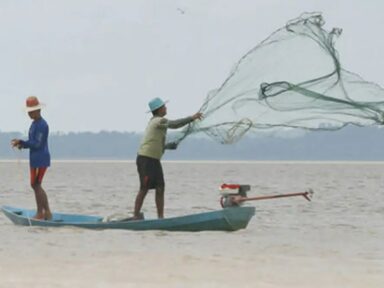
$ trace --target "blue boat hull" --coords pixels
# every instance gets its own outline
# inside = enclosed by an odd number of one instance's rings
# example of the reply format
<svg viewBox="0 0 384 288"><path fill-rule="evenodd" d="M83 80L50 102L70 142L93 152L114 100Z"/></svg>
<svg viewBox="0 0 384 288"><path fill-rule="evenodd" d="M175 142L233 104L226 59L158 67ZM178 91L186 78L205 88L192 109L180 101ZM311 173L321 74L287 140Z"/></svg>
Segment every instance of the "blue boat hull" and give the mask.
<svg viewBox="0 0 384 288"><path fill-rule="evenodd" d="M38 220L31 218L35 214L35 210L30 210L7 206L3 206L1 210L15 225L49 227L74 226L83 228L94 229L115 229L138 230L155 230L178 231L234 231L246 228L250 220L255 214L255 208L250 206L242 207L229 207L219 210L177 217L173 217L161 219L156 219L128 221L117 221L103 222L103 217L86 215L69 214L59 213L54 213L52 220Z"/></svg>

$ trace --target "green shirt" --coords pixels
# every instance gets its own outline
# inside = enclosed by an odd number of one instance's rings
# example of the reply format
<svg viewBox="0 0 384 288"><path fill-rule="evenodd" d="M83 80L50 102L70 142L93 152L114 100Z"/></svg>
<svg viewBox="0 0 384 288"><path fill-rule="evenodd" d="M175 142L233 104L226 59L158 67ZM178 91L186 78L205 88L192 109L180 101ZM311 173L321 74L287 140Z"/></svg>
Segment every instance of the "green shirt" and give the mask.
<svg viewBox="0 0 384 288"><path fill-rule="evenodd" d="M142 140L139 148L138 155L154 158L160 160L164 152L167 128L176 129L185 126L193 121L193 117L188 117L176 120L169 120L165 118L157 116L153 116L150 120L145 131L144 136Z"/></svg>

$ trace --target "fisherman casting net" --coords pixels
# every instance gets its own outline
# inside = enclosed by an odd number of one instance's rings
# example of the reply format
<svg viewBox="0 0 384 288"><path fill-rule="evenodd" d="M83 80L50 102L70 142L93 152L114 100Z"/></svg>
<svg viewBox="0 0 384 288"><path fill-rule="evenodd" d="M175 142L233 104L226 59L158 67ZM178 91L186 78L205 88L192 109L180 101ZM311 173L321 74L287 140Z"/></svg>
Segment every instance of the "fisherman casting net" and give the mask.
<svg viewBox="0 0 384 288"><path fill-rule="evenodd" d="M215 140L224 143L232 143L238 141L247 131L266 129L273 131L277 129L288 128L300 128L308 130L337 130L349 124L358 126L381 125L384 121L384 89L375 83L364 81L361 77L342 68L339 61L339 56L334 45L335 38L341 34L341 29L335 28L329 32L323 29L324 21L320 13L302 14L302 16L287 23L285 27L280 28L241 58L229 76L219 88L211 92L206 98L200 110L204 115L204 119L200 121L195 121L179 133L175 135L177 144L189 135L198 132L204 132Z"/></svg>

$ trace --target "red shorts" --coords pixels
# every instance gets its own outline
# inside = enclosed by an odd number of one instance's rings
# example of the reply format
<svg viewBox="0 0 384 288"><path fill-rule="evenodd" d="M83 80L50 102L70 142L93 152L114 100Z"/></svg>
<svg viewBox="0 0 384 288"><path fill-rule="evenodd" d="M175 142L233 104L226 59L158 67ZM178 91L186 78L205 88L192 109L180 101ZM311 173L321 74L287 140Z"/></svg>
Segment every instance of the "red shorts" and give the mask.
<svg viewBox="0 0 384 288"><path fill-rule="evenodd" d="M43 167L35 168L31 167L30 170L30 179L31 185L40 184L41 184L44 176L47 169L47 167Z"/></svg>

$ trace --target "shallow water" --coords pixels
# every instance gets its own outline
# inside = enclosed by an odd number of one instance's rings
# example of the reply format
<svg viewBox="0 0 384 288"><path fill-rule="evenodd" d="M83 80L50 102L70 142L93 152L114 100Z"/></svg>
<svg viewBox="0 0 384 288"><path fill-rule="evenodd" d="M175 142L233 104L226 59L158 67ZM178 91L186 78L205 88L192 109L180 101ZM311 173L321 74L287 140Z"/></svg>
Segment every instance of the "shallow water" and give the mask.
<svg viewBox="0 0 384 288"><path fill-rule="evenodd" d="M235 232L200 232L196 233L149 231L143 232L121 231L94 231L75 228L44 228L15 226L4 216L0 215L0 287L234 287L358 287L382 287L384 283L384 216L383 187L384 163L315 163L275 162L163 162L166 179L166 216L175 216L205 211L219 208L218 186L223 183L251 184L252 189L248 196L278 193L301 192L310 187L315 191L313 202L308 202L300 197L253 202L257 210L247 229ZM138 185L135 162L89 162L55 162L47 172L44 185L48 194L52 210L103 216L131 212ZM34 208L34 197L28 185L28 164L24 162L4 162L0 163L0 205L9 205ZM154 192L149 192L143 210L147 218L155 218Z"/></svg>

